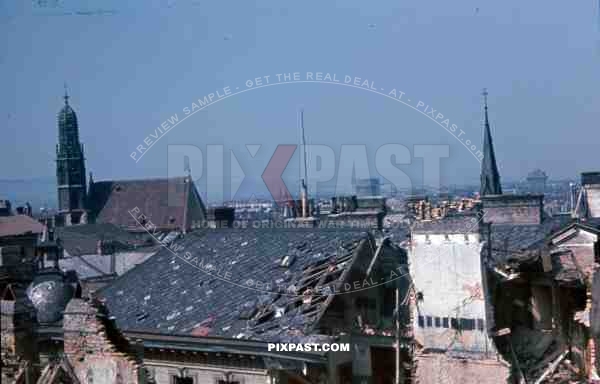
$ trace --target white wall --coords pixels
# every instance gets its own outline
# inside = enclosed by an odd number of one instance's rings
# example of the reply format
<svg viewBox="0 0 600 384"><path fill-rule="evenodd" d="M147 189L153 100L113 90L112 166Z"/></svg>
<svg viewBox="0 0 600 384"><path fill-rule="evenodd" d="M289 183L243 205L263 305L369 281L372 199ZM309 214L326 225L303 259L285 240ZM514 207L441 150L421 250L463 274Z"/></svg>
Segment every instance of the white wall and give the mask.
<svg viewBox="0 0 600 384"><path fill-rule="evenodd" d="M483 298L480 256L481 245L478 233L469 233L467 240L464 234L453 234L447 236L443 234L426 234L413 233L409 254L409 266L416 292L422 293L423 298L413 309L414 327L416 339L427 348L456 349L477 352L484 352L492 350L492 345L485 332L485 304ZM452 329L452 318L474 319L474 329L459 333ZM432 318L431 327L427 325L427 315ZM424 324L419 325L419 316L423 316ZM443 318L448 318L447 329L443 323ZM435 317L440 319L440 326L436 326ZM484 330L477 330L481 326Z"/></svg>

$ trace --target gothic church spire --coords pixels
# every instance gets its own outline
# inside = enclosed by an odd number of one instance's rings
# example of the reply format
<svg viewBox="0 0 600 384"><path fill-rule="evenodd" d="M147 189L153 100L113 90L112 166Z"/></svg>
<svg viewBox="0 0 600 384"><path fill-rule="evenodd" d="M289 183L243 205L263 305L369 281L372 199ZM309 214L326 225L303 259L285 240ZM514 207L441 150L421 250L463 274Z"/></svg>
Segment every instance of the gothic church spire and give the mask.
<svg viewBox="0 0 600 384"><path fill-rule="evenodd" d="M481 179L480 194L481 196L492 195L498 195L502 194L500 179L496 161L488 117L487 91L485 88L483 92L484 102L484 116L483 149L483 157L481 165Z"/></svg>

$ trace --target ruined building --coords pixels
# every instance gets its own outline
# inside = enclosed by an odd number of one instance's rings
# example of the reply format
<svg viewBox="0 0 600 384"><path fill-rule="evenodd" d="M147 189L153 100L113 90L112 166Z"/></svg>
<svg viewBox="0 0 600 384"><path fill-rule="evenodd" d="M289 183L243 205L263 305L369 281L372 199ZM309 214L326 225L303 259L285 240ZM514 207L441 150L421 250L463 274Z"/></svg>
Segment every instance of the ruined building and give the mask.
<svg viewBox="0 0 600 384"><path fill-rule="evenodd" d="M481 253L485 241L482 235L482 219L486 219L479 205L436 220L418 221L412 225L409 248L409 262L413 287L412 311L415 340L416 345L414 381L420 383L504 383L509 376L509 366L500 356L487 332L488 322ZM487 99L484 105L484 156L481 174L481 195L485 196L502 194L488 119Z"/></svg>
<svg viewBox="0 0 600 384"><path fill-rule="evenodd" d="M191 233L170 249L165 249L99 292L120 330L129 338L143 346L145 367L152 382L160 384L181 383L343 383L349 382L392 383L397 371L402 383L409 381L411 365L411 335L407 315L407 296L409 280L404 251L390 242L363 231L315 228L270 230L218 228ZM309 351L281 352L269 351L266 343L349 343L349 351L332 353Z"/></svg>

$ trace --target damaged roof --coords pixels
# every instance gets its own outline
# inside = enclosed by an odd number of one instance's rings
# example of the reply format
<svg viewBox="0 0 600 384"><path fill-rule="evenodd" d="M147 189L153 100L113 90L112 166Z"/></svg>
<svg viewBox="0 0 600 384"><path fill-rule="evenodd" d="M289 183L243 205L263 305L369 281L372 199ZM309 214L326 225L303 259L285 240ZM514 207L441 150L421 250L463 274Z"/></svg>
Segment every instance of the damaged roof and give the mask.
<svg viewBox="0 0 600 384"><path fill-rule="evenodd" d="M177 335L214 336L243 339L290 341L305 339L330 301L327 295L311 295L317 285L334 284L344 278L356 259L357 250L361 244L374 250L373 237L364 231L345 229L239 229L223 228L191 233L175 244L176 252L165 248L142 264L126 273L97 293L105 302L118 327L124 330Z"/></svg>
<svg viewBox="0 0 600 384"><path fill-rule="evenodd" d="M489 260L494 264L504 264L514 262L527 262L532 256L530 251L540 248L544 245L546 240L550 235L564 226L571 219L566 219L562 217L545 218L541 224L520 225L502 224L494 224L491 226L492 246L492 260ZM487 241L487 233L484 232L485 241ZM484 247L481 252L487 252L486 247Z"/></svg>

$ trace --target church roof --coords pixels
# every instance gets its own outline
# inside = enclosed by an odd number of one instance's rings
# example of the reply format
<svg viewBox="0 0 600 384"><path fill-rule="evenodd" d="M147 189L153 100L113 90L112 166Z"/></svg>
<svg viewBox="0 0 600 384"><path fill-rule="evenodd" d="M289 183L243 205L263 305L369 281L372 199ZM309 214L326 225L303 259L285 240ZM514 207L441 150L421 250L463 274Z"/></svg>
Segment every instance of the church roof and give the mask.
<svg viewBox="0 0 600 384"><path fill-rule="evenodd" d="M141 213L147 217L147 221L162 229L190 229L194 223L206 220L206 209L192 181L186 177L178 177L176 178L167 178L132 180L113 180L94 182L90 187L87 206L97 223L110 223L130 230L135 229L142 229L136 219ZM138 214L132 215L130 211L137 209Z"/></svg>

